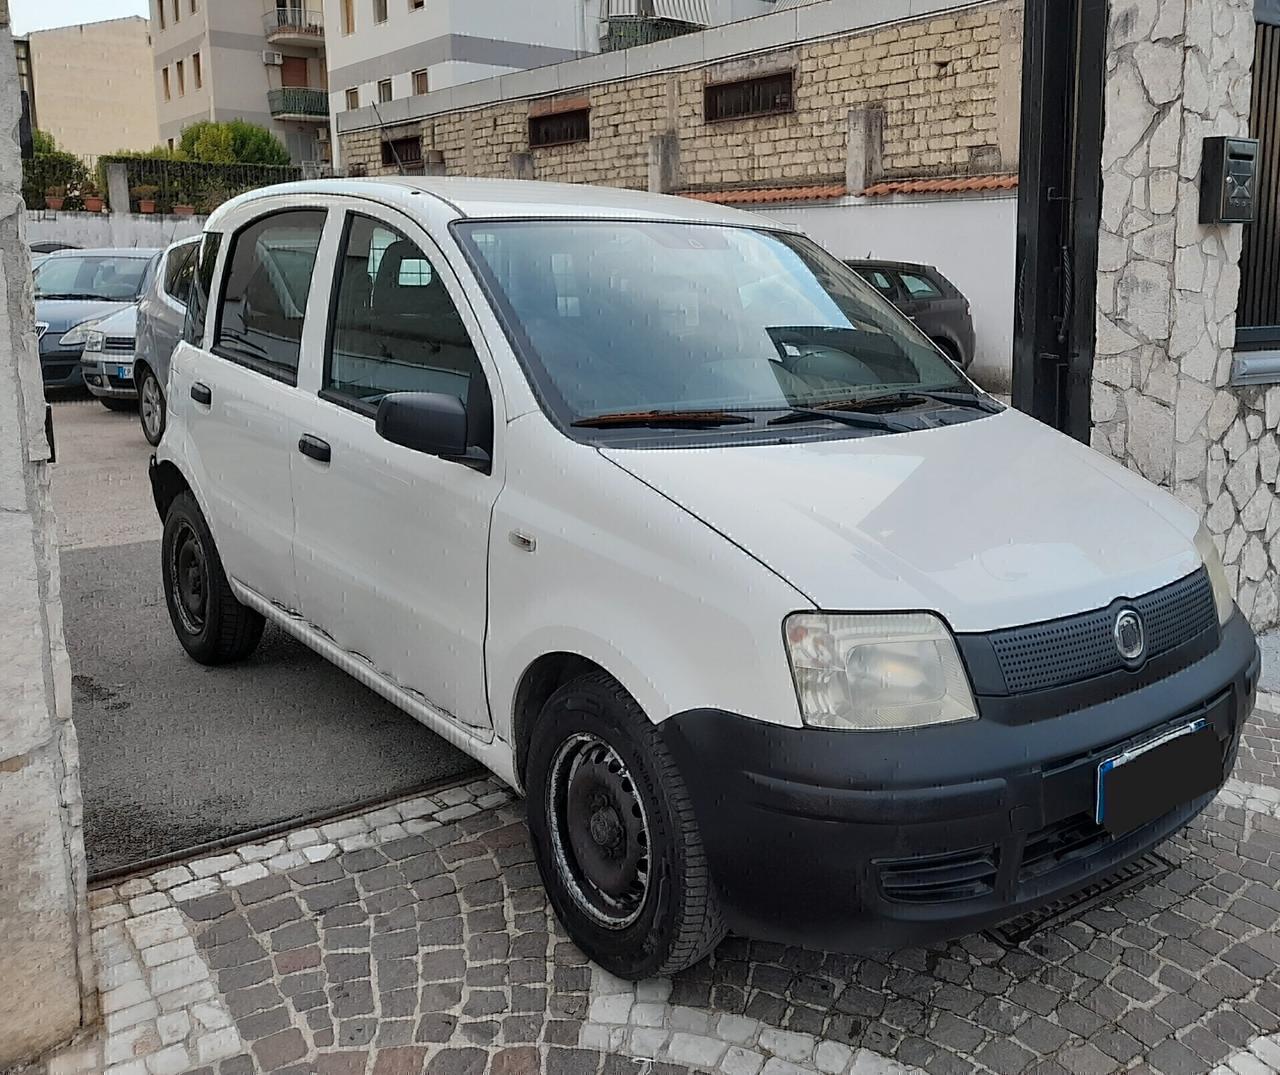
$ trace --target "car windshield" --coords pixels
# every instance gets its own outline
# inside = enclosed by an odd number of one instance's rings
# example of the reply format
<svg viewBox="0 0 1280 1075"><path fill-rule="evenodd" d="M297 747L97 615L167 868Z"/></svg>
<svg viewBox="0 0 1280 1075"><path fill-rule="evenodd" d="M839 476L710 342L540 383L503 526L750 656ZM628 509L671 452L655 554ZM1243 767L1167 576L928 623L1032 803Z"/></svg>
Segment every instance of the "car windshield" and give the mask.
<svg viewBox="0 0 1280 1075"><path fill-rule="evenodd" d="M801 236L742 227L660 222L554 220L462 223L457 233L497 302L544 398L567 425L601 417L690 411L702 414L827 406L893 393L973 390L968 381L908 322L855 273Z"/></svg>
<svg viewBox="0 0 1280 1075"><path fill-rule="evenodd" d="M149 263L149 258L105 254L50 257L41 263L34 272L35 299L66 299L132 302L138 295Z"/></svg>

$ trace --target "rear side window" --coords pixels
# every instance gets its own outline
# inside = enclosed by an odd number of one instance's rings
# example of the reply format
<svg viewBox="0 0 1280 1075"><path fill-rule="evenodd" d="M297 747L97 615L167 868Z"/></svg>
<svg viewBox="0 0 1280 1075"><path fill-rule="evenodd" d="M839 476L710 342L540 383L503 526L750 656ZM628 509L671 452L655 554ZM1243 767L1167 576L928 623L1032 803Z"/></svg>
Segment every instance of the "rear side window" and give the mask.
<svg viewBox="0 0 1280 1075"><path fill-rule="evenodd" d="M190 259L193 270L183 337L186 341L198 346L203 346L207 314L215 270L222 242L221 233L206 233Z"/></svg>
<svg viewBox="0 0 1280 1075"><path fill-rule="evenodd" d="M895 295L895 288L889 277L885 272L875 269L861 269L860 273L874 288L887 298L893 299Z"/></svg>
<svg viewBox="0 0 1280 1075"><path fill-rule="evenodd" d="M199 244L190 244L172 251L165 266L164 289L169 296L185 307L188 302L195 270L196 252Z"/></svg>
<svg viewBox="0 0 1280 1075"><path fill-rule="evenodd" d="M919 300L938 299L943 297L942 293L936 285L925 277L917 274L901 272L899 277L906 291L911 299Z"/></svg>
<svg viewBox="0 0 1280 1075"><path fill-rule="evenodd" d="M442 393L457 397L467 407L470 444L492 450L492 404L485 376L464 323L431 259L413 241L386 224L354 214L348 220L342 248L324 382L325 395L370 412L386 394L403 391Z"/></svg>
<svg viewBox="0 0 1280 1075"><path fill-rule="evenodd" d="M222 294L214 351L222 357L295 384L304 322L317 251L327 215L322 209L280 212L257 221L242 230L233 241Z"/></svg>

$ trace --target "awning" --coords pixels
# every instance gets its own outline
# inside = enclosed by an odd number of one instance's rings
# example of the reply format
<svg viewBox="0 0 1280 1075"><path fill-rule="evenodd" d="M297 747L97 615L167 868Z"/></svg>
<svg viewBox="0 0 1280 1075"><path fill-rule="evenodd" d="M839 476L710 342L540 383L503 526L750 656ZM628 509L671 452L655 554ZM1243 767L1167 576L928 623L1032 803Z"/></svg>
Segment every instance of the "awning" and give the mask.
<svg viewBox="0 0 1280 1075"><path fill-rule="evenodd" d="M607 8L609 17L644 17L668 19L703 26L709 26L711 22L707 0L608 0Z"/></svg>
<svg viewBox="0 0 1280 1075"><path fill-rule="evenodd" d="M1257 22L1273 25L1280 25L1280 0L1255 0L1255 16Z"/></svg>

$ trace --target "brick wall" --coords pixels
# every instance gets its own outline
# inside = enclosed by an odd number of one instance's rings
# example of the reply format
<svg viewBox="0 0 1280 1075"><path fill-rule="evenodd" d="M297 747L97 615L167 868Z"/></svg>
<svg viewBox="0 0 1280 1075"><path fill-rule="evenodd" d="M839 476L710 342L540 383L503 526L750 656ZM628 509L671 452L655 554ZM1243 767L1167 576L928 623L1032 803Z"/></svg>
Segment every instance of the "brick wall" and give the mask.
<svg viewBox="0 0 1280 1075"><path fill-rule="evenodd" d="M572 97L590 100L591 141L529 150L529 109L548 108L548 99L515 99L386 129L385 137L421 136L424 151L441 150L446 174L485 176L530 175L513 165L513 156L531 154L535 178L648 188L651 139L675 131L680 157L674 187L687 190L845 179L848 148L848 112L864 107L885 109L882 177L981 174L1016 170L1020 82L1021 0L991 0L956 12L798 44L698 68L675 70L572 90ZM794 111L786 114L713 123L703 122L705 85L794 69ZM371 175L395 173L381 162L382 129L344 133L341 148L346 168L362 164Z"/></svg>

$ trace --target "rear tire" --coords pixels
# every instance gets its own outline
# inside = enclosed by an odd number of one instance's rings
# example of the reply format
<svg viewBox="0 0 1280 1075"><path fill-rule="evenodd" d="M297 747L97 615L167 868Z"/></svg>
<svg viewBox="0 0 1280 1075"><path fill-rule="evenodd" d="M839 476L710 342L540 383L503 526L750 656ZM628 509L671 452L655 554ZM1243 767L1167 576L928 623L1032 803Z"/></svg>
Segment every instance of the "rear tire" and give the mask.
<svg viewBox="0 0 1280 1075"><path fill-rule="evenodd" d="M174 498L166 515L162 543L162 576L169 615L179 640L190 656L202 664L218 665L243 659L255 649L263 633L264 621L262 615L239 602L230 588L210 531L194 498L188 491Z"/></svg>
<svg viewBox="0 0 1280 1075"><path fill-rule="evenodd" d="M144 437L151 446L158 446L162 438L167 420L166 401L157 377L149 368L145 368L138 383L139 409L140 422Z"/></svg>
<svg viewBox="0 0 1280 1075"><path fill-rule="evenodd" d="M526 771L528 818L537 861L551 904L573 940L592 960L619 977L636 980L673 974L704 959L726 935L720 908L686 785L659 732L628 693L603 671L583 676L558 689L546 703L534 727Z"/></svg>
<svg viewBox="0 0 1280 1075"><path fill-rule="evenodd" d="M99 401L107 410L115 412L120 412L131 411L137 408L138 404L136 400L104 397L99 397Z"/></svg>

